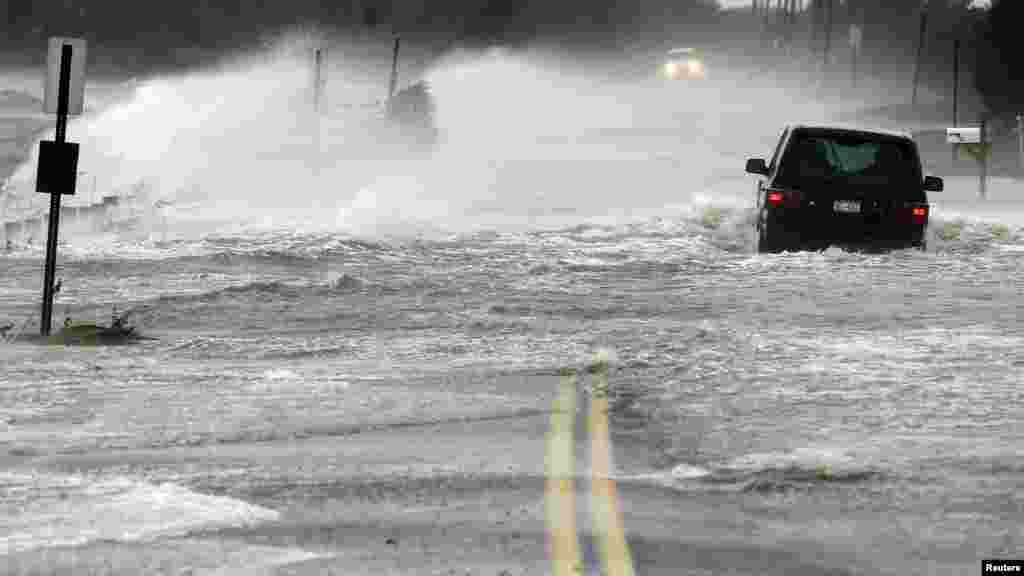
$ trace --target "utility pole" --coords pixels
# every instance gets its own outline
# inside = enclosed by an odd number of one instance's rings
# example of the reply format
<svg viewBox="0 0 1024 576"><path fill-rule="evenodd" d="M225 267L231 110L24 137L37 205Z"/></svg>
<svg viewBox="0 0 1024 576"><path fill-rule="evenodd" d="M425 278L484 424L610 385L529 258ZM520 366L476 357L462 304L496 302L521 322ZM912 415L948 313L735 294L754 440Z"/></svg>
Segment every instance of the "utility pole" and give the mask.
<svg viewBox="0 0 1024 576"><path fill-rule="evenodd" d="M795 44L797 36L798 12L798 4L797 0L792 0L789 25L790 43L792 49L795 49Z"/></svg>
<svg viewBox="0 0 1024 576"><path fill-rule="evenodd" d="M821 4L822 0L810 0L811 4L809 9L810 13L809 22L810 26L808 42L808 52L812 55L816 53L818 49L819 26L821 21Z"/></svg>
<svg viewBox="0 0 1024 576"><path fill-rule="evenodd" d="M859 48L859 34L860 30L855 26L851 26L850 33L851 63L851 87L856 89L857 83L857 63Z"/></svg>
<svg viewBox="0 0 1024 576"><path fill-rule="evenodd" d="M982 116L980 124L980 141L978 158L979 164L979 173L980 177L979 188L979 193L980 199L985 200L987 196L987 185L988 159L990 148L988 148L987 121L986 117Z"/></svg>
<svg viewBox="0 0 1024 576"><path fill-rule="evenodd" d="M770 0L752 0L752 10L753 22L755 29L754 31L757 35L757 40L760 47L764 47L764 23L767 13L766 4L770 2Z"/></svg>
<svg viewBox="0 0 1024 576"><path fill-rule="evenodd" d="M777 0L775 4L774 9L771 13L771 25L772 45L777 50L781 50L783 46L784 38L783 39L782 14L783 7L781 0Z"/></svg>
<svg viewBox="0 0 1024 576"><path fill-rule="evenodd" d="M953 81L953 127L958 127L959 101L959 88L960 84L959 77L960 51L960 40L958 36L954 41ZM957 155L956 147L952 148L952 158L955 163Z"/></svg>
<svg viewBox="0 0 1024 576"><path fill-rule="evenodd" d="M824 22L824 39L823 62L823 81L827 76L830 59L831 41L833 10L833 0L824 0L825 21Z"/></svg>
<svg viewBox="0 0 1024 576"><path fill-rule="evenodd" d="M851 59L851 87L856 89L857 81L857 61L860 37L859 39L860 30L855 23L856 21L854 10L852 3L847 2L847 17L849 28L849 43Z"/></svg>
<svg viewBox="0 0 1024 576"><path fill-rule="evenodd" d="M1016 116L1017 124L1018 148L1018 164L1020 169L1024 170L1024 115L1019 114Z"/></svg>
<svg viewBox="0 0 1024 576"><path fill-rule="evenodd" d="M853 4L848 0L849 38L851 49L851 84L852 88L856 88L858 83L860 59L863 41L863 35L866 19L865 9L862 5L858 4L858 8L854 8Z"/></svg>
<svg viewBox="0 0 1024 576"><path fill-rule="evenodd" d="M396 35L394 39L393 56L392 66L389 86L388 99L389 103L395 92L397 84L397 71L400 42L400 37Z"/></svg>
<svg viewBox="0 0 1024 576"><path fill-rule="evenodd" d="M321 48L315 49L314 76L314 113L320 113L321 86L321 75L322 57Z"/></svg>
<svg viewBox="0 0 1024 576"><path fill-rule="evenodd" d="M917 102L918 85L922 58L923 54L923 49L927 24L927 0L924 0L921 7L919 33L915 61L913 77L912 100L912 105L916 106Z"/></svg>

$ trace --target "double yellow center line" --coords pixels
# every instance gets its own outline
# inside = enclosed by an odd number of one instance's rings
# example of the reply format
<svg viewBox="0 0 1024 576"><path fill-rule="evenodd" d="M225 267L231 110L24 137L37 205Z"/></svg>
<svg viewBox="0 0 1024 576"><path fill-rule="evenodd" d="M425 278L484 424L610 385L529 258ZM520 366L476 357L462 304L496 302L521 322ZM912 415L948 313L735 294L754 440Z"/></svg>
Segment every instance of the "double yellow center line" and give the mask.
<svg viewBox="0 0 1024 576"><path fill-rule="evenodd" d="M583 575L584 569L577 532L574 476L575 450L574 434L576 410L577 388L576 371L567 369L561 373L558 392L552 413L547 446L546 512L549 556L552 562L553 576ZM600 361L594 374L595 384L590 400L587 427L590 440L590 515L595 534L603 574L610 576L633 576L635 570L625 534L615 481L611 478L613 467L608 415L609 406L608 397L607 364Z"/></svg>

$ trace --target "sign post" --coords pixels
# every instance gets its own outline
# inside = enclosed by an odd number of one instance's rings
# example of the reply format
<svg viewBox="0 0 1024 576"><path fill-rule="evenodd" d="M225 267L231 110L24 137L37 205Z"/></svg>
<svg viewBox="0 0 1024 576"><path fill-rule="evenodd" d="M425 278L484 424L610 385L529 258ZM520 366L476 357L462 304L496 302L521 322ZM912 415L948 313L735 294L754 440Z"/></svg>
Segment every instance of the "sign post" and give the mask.
<svg viewBox="0 0 1024 576"><path fill-rule="evenodd" d="M49 42L48 71L44 94L44 112L57 114L55 141L40 141L36 183L36 192L50 194L50 208L44 276L40 331L41 336L48 337L51 329L53 301L55 290L54 282L61 198L63 194L74 195L77 172L78 144L66 142L67 115L82 113L84 98L84 66L86 51L85 41L80 39L51 38Z"/></svg>

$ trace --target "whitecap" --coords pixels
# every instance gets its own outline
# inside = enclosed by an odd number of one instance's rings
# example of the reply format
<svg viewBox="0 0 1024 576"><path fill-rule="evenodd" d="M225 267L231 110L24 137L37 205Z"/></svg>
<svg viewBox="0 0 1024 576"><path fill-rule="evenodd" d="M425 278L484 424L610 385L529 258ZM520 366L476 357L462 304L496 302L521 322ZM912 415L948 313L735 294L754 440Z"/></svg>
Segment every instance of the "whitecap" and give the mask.
<svg viewBox="0 0 1024 576"><path fill-rule="evenodd" d="M0 480L5 487L0 506L13 512L0 518L0 556L33 549L83 545L97 541L139 542L186 534L194 530L252 525L277 520L279 512L233 498L199 493L171 483L153 484L123 477L98 478L78 475L58 475L23 473L7 473Z"/></svg>

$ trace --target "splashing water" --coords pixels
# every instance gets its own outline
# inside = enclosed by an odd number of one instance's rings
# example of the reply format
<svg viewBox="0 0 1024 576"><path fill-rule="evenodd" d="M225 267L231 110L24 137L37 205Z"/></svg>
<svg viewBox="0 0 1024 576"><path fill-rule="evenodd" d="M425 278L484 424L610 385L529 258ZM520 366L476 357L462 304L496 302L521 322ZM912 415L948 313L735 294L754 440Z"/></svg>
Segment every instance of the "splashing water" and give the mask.
<svg viewBox="0 0 1024 576"><path fill-rule="evenodd" d="M584 222L614 224L697 211L706 229L730 231L747 223L754 188L742 171L743 157L767 155L781 126L781 119L825 120L833 115L828 104L745 70L720 70L706 82L665 84L655 79L637 81L598 67L573 65L569 59L527 50L456 51L434 62L422 76L430 85L441 141L430 156L416 155L383 119L382 106L387 83L388 47L290 32L262 51L229 60L205 70L155 78L127 86L128 96L71 123L69 137L81 144L80 169L96 180L95 196L89 189L65 200L68 206L96 204L104 196L134 197L142 207L135 215L144 237L199 239L209 234L272 229L302 232L339 232L370 236L425 234L574 225ZM32 192L36 159L31 157L11 178L21 214L42 215L46 199ZM326 108L319 116L312 111L313 47L329 44L324 72ZM769 116L750 112L752 93L762 107L777 111ZM402 85L421 79L403 72Z"/></svg>

